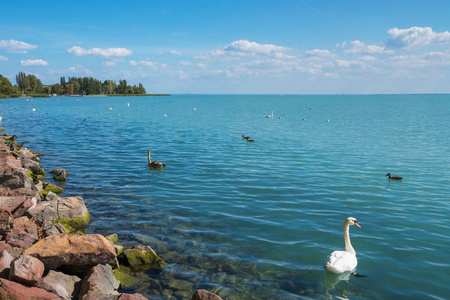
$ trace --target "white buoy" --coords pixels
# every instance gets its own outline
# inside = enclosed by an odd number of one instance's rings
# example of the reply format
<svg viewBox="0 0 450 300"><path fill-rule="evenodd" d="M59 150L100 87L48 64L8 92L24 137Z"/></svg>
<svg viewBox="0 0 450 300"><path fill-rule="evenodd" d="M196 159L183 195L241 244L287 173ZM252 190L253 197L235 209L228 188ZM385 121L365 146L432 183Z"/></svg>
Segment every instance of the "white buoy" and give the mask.
<svg viewBox="0 0 450 300"><path fill-rule="evenodd" d="M36 111L35 107L34 109L33 107L32 111Z"/></svg>

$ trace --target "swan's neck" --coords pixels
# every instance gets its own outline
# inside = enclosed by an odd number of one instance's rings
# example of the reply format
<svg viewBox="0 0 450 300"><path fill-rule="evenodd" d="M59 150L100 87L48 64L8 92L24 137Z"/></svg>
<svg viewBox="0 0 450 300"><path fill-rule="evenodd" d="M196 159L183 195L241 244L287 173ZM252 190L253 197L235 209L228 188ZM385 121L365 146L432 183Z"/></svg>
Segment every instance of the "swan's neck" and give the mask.
<svg viewBox="0 0 450 300"><path fill-rule="evenodd" d="M151 152L149 149L148 154L148 163L150 166L151 162Z"/></svg>
<svg viewBox="0 0 450 300"><path fill-rule="evenodd" d="M349 232L349 224L347 223L345 223L343 227L344 236L345 244L345 251L348 252L352 253L352 254L356 255L356 253L353 247L352 246L350 239Z"/></svg>

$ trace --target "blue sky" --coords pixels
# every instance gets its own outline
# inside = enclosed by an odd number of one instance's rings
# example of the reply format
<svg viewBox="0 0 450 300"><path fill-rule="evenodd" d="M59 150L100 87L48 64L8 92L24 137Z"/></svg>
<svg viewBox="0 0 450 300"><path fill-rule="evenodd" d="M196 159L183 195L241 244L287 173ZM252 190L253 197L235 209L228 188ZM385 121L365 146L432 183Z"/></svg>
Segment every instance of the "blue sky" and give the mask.
<svg viewBox="0 0 450 300"><path fill-rule="evenodd" d="M158 0L98 1L32 0L14 1L0 0L2 12L0 22L0 75L7 76L14 85L16 74L22 71L36 75L45 84L58 83L61 76L89 77L118 80L125 79L131 84L143 83L148 93L304 94L401 93L450 93L450 1L442 0L417 1L305 0L223 0L185 1Z"/></svg>

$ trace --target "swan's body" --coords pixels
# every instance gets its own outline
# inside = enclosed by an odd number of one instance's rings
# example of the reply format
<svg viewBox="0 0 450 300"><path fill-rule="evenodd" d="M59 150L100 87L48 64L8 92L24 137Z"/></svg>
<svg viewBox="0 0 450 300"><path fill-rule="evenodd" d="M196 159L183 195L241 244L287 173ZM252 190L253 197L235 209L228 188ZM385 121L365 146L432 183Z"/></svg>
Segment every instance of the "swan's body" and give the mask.
<svg viewBox="0 0 450 300"><path fill-rule="evenodd" d="M388 176L389 179L398 180L402 180L403 178L404 177L396 176L392 176L390 175L392 174L388 173L384 176Z"/></svg>
<svg viewBox="0 0 450 300"><path fill-rule="evenodd" d="M156 169L160 169L165 167L166 165L158 161L153 161L152 163L151 158L151 152L152 151L148 150L148 164L150 168Z"/></svg>
<svg viewBox="0 0 450 300"><path fill-rule="evenodd" d="M332 273L339 274L346 272L351 272L356 269L357 263L356 253L354 249L351 244L349 233L349 226L354 225L360 227L356 219L352 217L350 217L345 220L343 227L344 236L345 244L345 251L335 251L331 253L328 257L326 262L325 267L327 271Z"/></svg>
<svg viewBox="0 0 450 300"><path fill-rule="evenodd" d="M272 110L271 115L266 115L265 118L272 118L273 120L273 112Z"/></svg>

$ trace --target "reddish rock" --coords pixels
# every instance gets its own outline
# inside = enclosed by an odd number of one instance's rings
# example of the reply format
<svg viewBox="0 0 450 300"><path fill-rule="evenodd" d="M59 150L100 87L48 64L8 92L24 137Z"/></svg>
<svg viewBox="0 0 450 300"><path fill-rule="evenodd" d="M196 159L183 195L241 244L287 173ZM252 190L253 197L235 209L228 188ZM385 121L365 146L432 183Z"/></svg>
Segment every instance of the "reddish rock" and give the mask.
<svg viewBox="0 0 450 300"><path fill-rule="evenodd" d="M222 300L222 298L206 290L202 289L199 290L198 289L191 299L192 300Z"/></svg>
<svg viewBox="0 0 450 300"><path fill-rule="evenodd" d="M0 208L0 234L4 234L9 232L11 228L14 221L14 218L9 208Z"/></svg>
<svg viewBox="0 0 450 300"><path fill-rule="evenodd" d="M92 268L91 270L85 278L82 284L81 289L79 296L79 299L98 299L97 296L108 296L110 295L118 297L120 295L116 292L119 287L120 283L114 276L112 270L112 266L103 264L105 265L98 265Z"/></svg>
<svg viewBox="0 0 450 300"><path fill-rule="evenodd" d="M34 286L38 283L42 276L45 270L44 264L38 259L29 255L25 255L20 257L12 262L9 275L9 279L15 281L27 284Z"/></svg>
<svg viewBox="0 0 450 300"><path fill-rule="evenodd" d="M44 264L47 269L55 269L61 266L92 266L105 263L114 263L116 255L114 247L106 238L98 234L77 235L73 234L60 234L50 236L40 240L29 248L25 250L24 254L33 256L39 258Z"/></svg>
<svg viewBox="0 0 450 300"><path fill-rule="evenodd" d="M0 241L0 252L4 250L8 250L11 249L11 246L5 242L4 241Z"/></svg>
<svg viewBox="0 0 450 300"><path fill-rule="evenodd" d="M147 298L142 295L138 293L132 294L128 294L122 293L124 294L121 294L118 300L147 300Z"/></svg>
<svg viewBox="0 0 450 300"><path fill-rule="evenodd" d="M31 221L26 217L21 217L14 220L13 226L10 232L7 234L5 239L8 244L14 247L20 247L25 248L30 247L33 243L39 239L38 234L38 230L36 224Z"/></svg>
<svg viewBox="0 0 450 300"><path fill-rule="evenodd" d="M56 295L46 291L43 289L35 287L27 287L15 282L0 278L0 299L28 300L32 299L47 300L57 300L61 299Z"/></svg>
<svg viewBox="0 0 450 300"><path fill-rule="evenodd" d="M81 285L81 279L76 276L71 276L63 273L50 270L46 277L42 278L40 282L39 282L37 286L42 288L50 292L55 294L64 299L70 300L71 299L76 299L80 289Z"/></svg>
<svg viewBox="0 0 450 300"><path fill-rule="evenodd" d="M37 198L30 196L23 195L19 196L4 196L0 197L0 208L2 208L9 209L15 218L21 217L21 216L31 208L35 206L37 202Z"/></svg>
<svg viewBox="0 0 450 300"><path fill-rule="evenodd" d="M10 269L11 262L15 259L14 258L7 250L4 250L0 252L0 277L4 278L8 278Z"/></svg>
<svg viewBox="0 0 450 300"><path fill-rule="evenodd" d="M77 197L55 198L50 198L53 200L39 202L36 206L28 210L28 213L35 218L40 222L47 220L49 221L57 219L58 217L64 219L71 219L85 217L87 209L83 200L82 197L76 196Z"/></svg>

